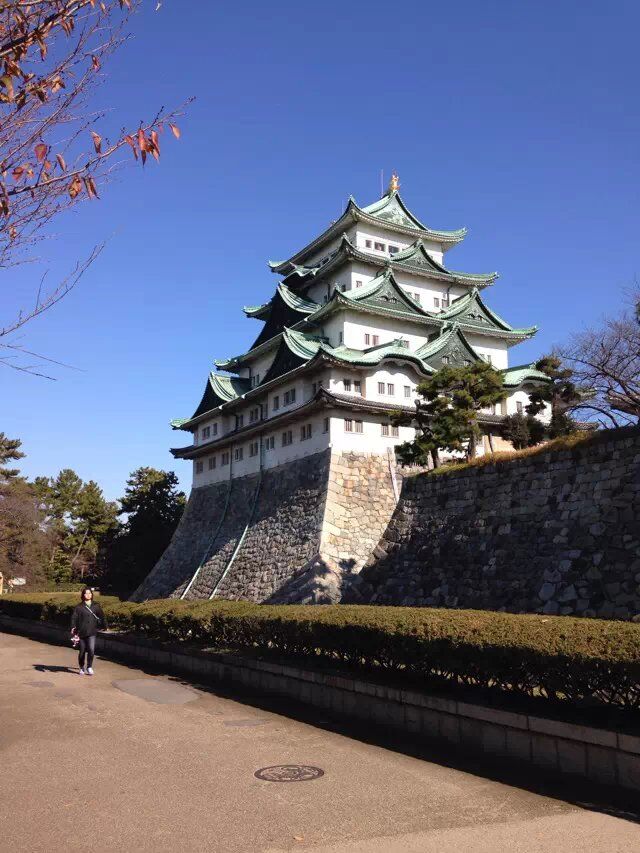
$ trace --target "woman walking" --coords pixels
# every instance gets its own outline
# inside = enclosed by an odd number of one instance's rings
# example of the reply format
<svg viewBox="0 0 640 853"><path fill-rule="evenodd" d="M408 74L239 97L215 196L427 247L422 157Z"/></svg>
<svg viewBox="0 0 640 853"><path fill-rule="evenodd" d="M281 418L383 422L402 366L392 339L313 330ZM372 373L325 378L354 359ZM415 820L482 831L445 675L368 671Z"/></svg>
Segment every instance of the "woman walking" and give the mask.
<svg viewBox="0 0 640 853"><path fill-rule="evenodd" d="M95 652L95 641L98 630L108 628L101 606L93 601L93 590L86 586L81 593L81 602L74 609L71 622L71 635L79 637L79 675L94 675L92 666ZM85 654L87 659L87 667L85 671Z"/></svg>

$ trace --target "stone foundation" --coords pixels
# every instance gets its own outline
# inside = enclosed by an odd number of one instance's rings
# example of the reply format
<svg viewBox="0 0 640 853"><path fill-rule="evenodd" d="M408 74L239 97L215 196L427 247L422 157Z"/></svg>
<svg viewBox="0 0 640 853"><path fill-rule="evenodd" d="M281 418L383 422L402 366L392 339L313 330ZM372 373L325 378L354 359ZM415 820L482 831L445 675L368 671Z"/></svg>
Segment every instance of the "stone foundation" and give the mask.
<svg viewBox="0 0 640 853"><path fill-rule="evenodd" d="M551 450L527 457L435 475L419 475L408 479L390 524L370 560L346 593L346 600L364 603L469 608L640 620L640 430L634 428L601 432L567 450Z"/></svg>
<svg viewBox="0 0 640 853"><path fill-rule="evenodd" d="M212 597L268 602L330 603L340 600L344 586L360 570L388 524L396 504L395 465L389 458L373 454L341 453L328 450L264 472L192 490L184 515L166 552L131 599L137 601L168 596L202 600Z"/></svg>

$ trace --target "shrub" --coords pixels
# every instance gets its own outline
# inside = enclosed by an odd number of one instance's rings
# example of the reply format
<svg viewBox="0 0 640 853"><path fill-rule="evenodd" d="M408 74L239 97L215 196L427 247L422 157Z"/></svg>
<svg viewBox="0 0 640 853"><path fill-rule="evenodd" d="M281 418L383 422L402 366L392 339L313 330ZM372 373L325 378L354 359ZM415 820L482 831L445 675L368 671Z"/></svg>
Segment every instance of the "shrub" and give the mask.
<svg viewBox="0 0 640 853"><path fill-rule="evenodd" d="M348 605L306 606L267 606L244 602L157 600L138 605L103 596L99 598L111 627L132 631L163 641L183 641L221 649L267 652L310 662L324 661L359 669L390 672L408 681L445 682L492 689L517 695L538 696L579 704L594 701L601 705L630 708L640 708L640 625L621 622L482 611ZM13 595L0 599L0 613L68 625L77 595Z"/></svg>

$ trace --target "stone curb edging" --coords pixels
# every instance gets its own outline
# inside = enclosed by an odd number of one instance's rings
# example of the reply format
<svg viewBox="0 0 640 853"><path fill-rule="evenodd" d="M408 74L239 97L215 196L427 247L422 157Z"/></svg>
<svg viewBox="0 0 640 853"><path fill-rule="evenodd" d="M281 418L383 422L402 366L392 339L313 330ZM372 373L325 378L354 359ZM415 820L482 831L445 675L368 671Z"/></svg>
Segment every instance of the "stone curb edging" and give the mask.
<svg viewBox="0 0 640 853"><path fill-rule="evenodd" d="M596 783L628 791L640 791L640 736L632 735L497 709L343 676L229 654L194 652L178 652L147 639L101 633L97 641L97 650L107 656L153 664L184 674L260 690L268 694L286 697L348 717L369 721L415 736L422 741L435 743L476 755L490 755L492 760L531 766L560 775L566 774ZM0 627L11 632L65 645L70 641L68 631L60 626L0 614Z"/></svg>

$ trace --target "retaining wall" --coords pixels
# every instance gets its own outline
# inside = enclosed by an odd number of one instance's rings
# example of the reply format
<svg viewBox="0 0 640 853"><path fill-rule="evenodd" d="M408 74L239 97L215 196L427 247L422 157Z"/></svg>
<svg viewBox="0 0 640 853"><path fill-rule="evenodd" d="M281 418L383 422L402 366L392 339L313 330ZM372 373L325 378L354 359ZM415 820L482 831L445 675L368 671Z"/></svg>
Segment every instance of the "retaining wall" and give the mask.
<svg viewBox="0 0 640 853"><path fill-rule="evenodd" d="M347 591L346 599L352 602L467 608L640 620L640 429L611 430L566 449L555 449L522 458L435 475L420 474L405 481L399 502L389 525L368 562Z"/></svg>

